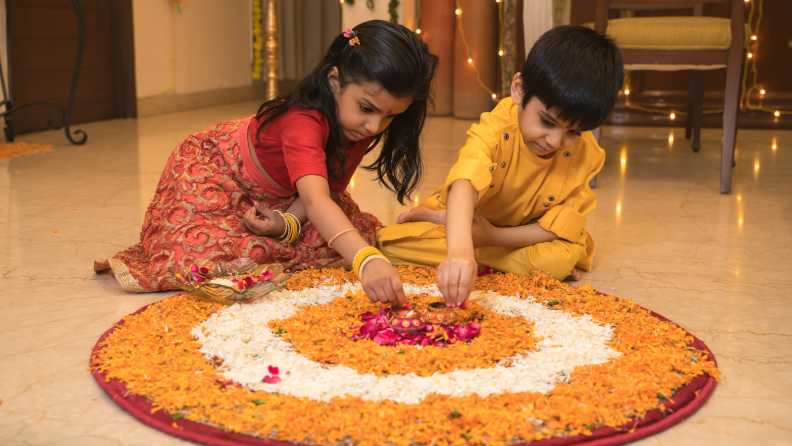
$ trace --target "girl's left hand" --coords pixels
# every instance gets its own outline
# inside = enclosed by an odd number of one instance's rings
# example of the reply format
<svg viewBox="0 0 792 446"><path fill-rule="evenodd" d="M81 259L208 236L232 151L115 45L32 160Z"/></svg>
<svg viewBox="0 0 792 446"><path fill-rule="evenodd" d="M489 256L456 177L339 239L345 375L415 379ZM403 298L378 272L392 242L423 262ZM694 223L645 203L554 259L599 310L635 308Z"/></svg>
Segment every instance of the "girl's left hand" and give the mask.
<svg viewBox="0 0 792 446"><path fill-rule="evenodd" d="M285 220L276 212L264 207L258 203L254 203L254 207L252 207L246 212L243 220L246 227L254 234L260 236L276 237L282 235L285 231ZM260 213L261 217L258 216Z"/></svg>
<svg viewBox="0 0 792 446"><path fill-rule="evenodd" d="M400 276L393 266L385 260L379 259L375 259L366 265L361 273L361 283L364 291L372 302L379 302L383 304L389 304L394 307L404 307L407 303Z"/></svg>

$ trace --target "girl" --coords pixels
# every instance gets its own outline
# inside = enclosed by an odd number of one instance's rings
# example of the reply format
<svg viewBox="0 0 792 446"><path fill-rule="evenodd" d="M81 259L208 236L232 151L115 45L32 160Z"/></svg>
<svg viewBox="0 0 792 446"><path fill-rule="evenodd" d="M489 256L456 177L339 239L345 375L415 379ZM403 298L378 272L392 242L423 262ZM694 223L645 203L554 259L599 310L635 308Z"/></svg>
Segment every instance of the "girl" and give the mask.
<svg viewBox="0 0 792 446"><path fill-rule="evenodd" d="M220 262L248 256L259 263L281 263L291 270L334 265L346 259L361 277L364 290L373 301L405 303L399 274L376 249L375 233L383 226L374 216L361 212L345 189L362 158L376 146L382 147L377 159L365 168L376 172L379 182L394 192L401 203L417 185L423 172L419 141L431 95L430 87L439 59L428 52L428 47L405 27L377 20L361 24L336 38L316 68L291 93L264 103L255 116L220 124L186 138L172 153L145 217L140 243L110 259L95 263L96 272L110 267L125 291L142 292L175 289L167 282L169 266L188 266L201 257Z"/></svg>

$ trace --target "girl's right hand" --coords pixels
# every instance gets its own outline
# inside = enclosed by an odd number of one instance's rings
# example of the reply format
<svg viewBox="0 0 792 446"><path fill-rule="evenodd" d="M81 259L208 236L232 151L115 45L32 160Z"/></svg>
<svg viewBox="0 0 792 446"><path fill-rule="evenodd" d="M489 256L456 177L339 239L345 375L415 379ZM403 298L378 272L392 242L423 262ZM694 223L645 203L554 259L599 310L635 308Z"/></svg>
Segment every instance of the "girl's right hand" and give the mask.
<svg viewBox="0 0 792 446"><path fill-rule="evenodd" d="M460 307L468 298L476 281L477 275L477 263L474 253L464 254L451 254L437 267L437 281L438 287L448 307Z"/></svg>
<svg viewBox="0 0 792 446"><path fill-rule="evenodd" d="M361 273L361 281L363 286L363 290L372 302L379 302L383 304L389 304L395 307L404 307L407 303L402 284L401 279L396 270L385 260L377 258L368 262Z"/></svg>

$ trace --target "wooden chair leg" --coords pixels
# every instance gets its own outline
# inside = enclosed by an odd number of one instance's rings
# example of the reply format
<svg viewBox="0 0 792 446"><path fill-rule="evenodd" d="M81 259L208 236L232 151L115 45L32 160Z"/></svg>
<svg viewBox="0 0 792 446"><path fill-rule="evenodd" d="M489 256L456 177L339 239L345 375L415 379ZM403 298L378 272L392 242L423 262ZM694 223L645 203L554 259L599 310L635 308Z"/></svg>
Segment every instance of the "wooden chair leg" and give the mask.
<svg viewBox="0 0 792 446"><path fill-rule="evenodd" d="M731 6L731 27L732 41L728 51L724 109L720 191L725 194L731 192L732 174L733 170L739 108L740 80L743 64L745 60L743 48L744 36L744 3L738 0L733 0Z"/></svg>
<svg viewBox="0 0 792 446"><path fill-rule="evenodd" d="M700 135L701 131L704 93L705 72L701 70L691 70L690 74L688 96L688 120L692 128L692 148L694 152L698 152L700 148Z"/></svg>
<svg viewBox="0 0 792 446"><path fill-rule="evenodd" d="M721 193L727 194L731 191L732 175L734 163L734 152L736 144L737 123L739 110L738 106L741 68L742 64L740 59L734 61L730 54L727 70L725 94L722 147L721 176Z"/></svg>
<svg viewBox="0 0 792 446"><path fill-rule="evenodd" d="M595 139L599 144L601 129L601 127L599 127L593 130L592 129L592 133L595 138ZM597 180L597 176L595 176L589 181L589 186L592 188L596 187Z"/></svg>
<svg viewBox="0 0 792 446"><path fill-rule="evenodd" d="M694 71L689 71L689 83L687 95L687 111L685 133L685 139L690 139L692 135L694 110L695 110L694 93L695 88L694 81Z"/></svg>

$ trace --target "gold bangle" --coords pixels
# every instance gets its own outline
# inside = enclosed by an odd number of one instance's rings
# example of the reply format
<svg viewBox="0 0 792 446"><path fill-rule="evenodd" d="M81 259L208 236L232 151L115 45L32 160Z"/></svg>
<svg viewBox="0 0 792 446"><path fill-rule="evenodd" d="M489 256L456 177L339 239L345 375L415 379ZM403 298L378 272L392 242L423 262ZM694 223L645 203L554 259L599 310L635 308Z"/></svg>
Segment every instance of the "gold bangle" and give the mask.
<svg viewBox="0 0 792 446"><path fill-rule="evenodd" d="M359 230L355 228L351 228L349 229L343 230L338 233L330 239L327 243L330 248L332 244L332 243L343 234L354 231L358 231Z"/></svg>
<svg viewBox="0 0 792 446"><path fill-rule="evenodd" d="M382 255L382 253L376 248L370 246L360 249L356 254L354 258L353 265L353 270L360 279L360 266L363 260L370 256L375 255Z"/></svg>
<svg viewBox="0 0 792 446"><path fill-rule="evenodd" d="M289 217L292 222L292 226L293 232L290 237L288 241L291 244L298 240L301 234L301 225L299 221L296 216L290 213L285 213L285 215Z"/></svg>
<svg viewBox="0 0 792 446"><path fill-rule="evenodd" d="M392 265L391 263L385 256L381 255L370 255L363 260L359 268L359 274L362 281L362 273L366 265L371 261L377 259L382 259L386 261L390 264Z"/></svg>
<svg viewBox="0 0 792 446"><path fill-rule="evenodd" d="M290 227L290 231L289 235L286 240L287 243L292 244L296 239L299 235L297 228L297 224L294 218L289 214L285 214L285 215L289 222Z"/></svg>

